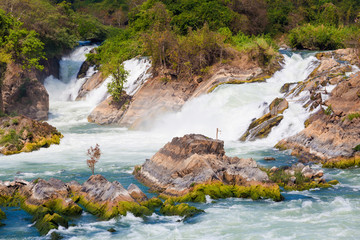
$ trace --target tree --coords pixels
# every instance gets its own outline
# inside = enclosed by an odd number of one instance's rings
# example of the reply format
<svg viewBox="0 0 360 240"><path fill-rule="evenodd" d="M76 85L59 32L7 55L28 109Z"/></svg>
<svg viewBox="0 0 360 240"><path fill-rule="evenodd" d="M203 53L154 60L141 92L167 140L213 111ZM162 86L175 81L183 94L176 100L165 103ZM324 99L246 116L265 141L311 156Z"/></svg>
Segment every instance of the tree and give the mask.
<svg viewBox="0 0 360 240"><path fill-rule="evenodd" d="M87 164L88 166L91 170L93 175L94 175L95 164L97 163L100 158L101 154L100 148L98 144L96 144L94 148L92 147L89 148L87 152L87 155L91 158L87 160Z"/></svg>
<svg viewBox="0 0 360 240"><path fill-rule="evenodd" d="M124 68L123 64L118 59L113 62L106 65L105 69L103 69L104 72L111 75L112 76L112 80L107 86L109 94L112 96L114 101L120 101L122 97L124 85L125 82L126 84L128 74L130 74Z"/></svg>

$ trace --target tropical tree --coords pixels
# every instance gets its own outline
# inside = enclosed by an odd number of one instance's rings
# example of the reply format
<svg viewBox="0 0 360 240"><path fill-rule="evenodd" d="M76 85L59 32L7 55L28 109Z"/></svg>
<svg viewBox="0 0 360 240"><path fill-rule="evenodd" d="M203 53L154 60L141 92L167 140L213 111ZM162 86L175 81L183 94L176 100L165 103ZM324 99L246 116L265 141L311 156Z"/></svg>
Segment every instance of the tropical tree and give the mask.
<svg viewBox="0 0 360 240"><path fill-rule="evenodd" d="M106 67L102 70L106 73L112 76L112 81L108 83L107 87L108 89L109 94L112 96L114 101L120 101L122 98L123 93L124 83L126 83L128 74L130 73L124 69L124 65L121 62L121 61L117 59L113 62L106 65Z"/></svg>

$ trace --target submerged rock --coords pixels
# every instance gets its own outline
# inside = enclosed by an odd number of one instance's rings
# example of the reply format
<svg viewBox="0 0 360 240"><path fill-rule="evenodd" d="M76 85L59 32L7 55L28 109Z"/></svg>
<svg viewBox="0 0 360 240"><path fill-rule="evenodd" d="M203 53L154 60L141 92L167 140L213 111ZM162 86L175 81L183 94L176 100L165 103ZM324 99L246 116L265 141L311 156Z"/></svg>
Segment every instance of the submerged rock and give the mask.
<svg viewBox="0 0 360 240"><path fill-rule="evenodd" d="M253 141L260 138L264 138L268 136L271 131L273 127L279 125L283 118L282 114L288 107L288 102L286 99L280 98L275 98L277 99L273 100L269 107L269 113L266 114L259 118L254 120L250 125L247 130L242 136L239 141L247 141L245 140Z"/></svg>
<svg viewBox="0 0 360 240"><path fill-rule="evenodd" d="M135 167L134 174L137 179L151 188L164 194L169 196L173 195L182 196L185 194L191 194L192 188L198 184L206 183L211 185L212 182L220 182L226 184L250 187L252 186L273 187L271 184L265 184L270 180L264 171L260 170L256 162L252 159L242 159L235 157L229 157L225 155L224 146L224 141L211 139L199 134L190 134L180 138L174 138L155 154L151 159L146 161L142 166Z"/></svg>
<svg viewBox="0 0 360 240"><path fill-rule="evenodd" d="M17 117L4 117L0 118L0 149L1 153L7 155L14 154L22 152L30 152L38 149L42 147L48 147L52 144L59 144L62 137L62 134L54 127L45 122L40 122L29 118L24 116L19 116Z"/></svg>

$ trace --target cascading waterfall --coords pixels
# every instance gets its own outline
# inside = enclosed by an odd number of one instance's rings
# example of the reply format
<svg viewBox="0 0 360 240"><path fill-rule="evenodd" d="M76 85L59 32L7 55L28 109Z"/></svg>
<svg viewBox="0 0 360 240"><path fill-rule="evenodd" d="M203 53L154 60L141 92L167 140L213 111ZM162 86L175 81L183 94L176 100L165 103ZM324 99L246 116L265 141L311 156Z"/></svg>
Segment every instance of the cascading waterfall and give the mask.
<svg viewBox="0 0 360 240"><path fill-rule="evenodd" d="M270 103L277 97L284 97L280 92L280 88L286 83L304 81L316 66L318 61L314 56L309 56L305 58L298 54L292 54L292 56L284 55L284 65L282 70L276 73L264 83L256 83L237 85L222 85L213 92L202 96L186 103L180 112L176 113L171 113L159 117L154 128L154 132L163 132L173 136L181 136L187 133L201 133L211 137L215 137L216 128L221 129L221 139L229 141L236 141L246 130L253 119L260 117L264 114ZM289 109L284 112L284 119L278 127L274 128L268 139L260 140L262 143L254 143L263 147L271 147L278 141L303 129L304 122L307 118L309 113L302 106L302 104L296 100L304 95L298 97L289 99L290 103Z"/></svg>
<svg viewBox="0 0 360 240"><path fill-rule="evenodd" d="M237 141L253 119L263 115L269 103L276 97L284 97L278 91L284 83L303 81L317 65L317 59L311 55L303 57L299 54L285 55L284 68L265 83L255 83L239 85L222 85L212 93L201 96L186 103L180 112L167 114L158 118L150 132L130 131L124 128L110 127L102 127L87 122L86 117L97 104L107 97L106 86L108 79L98 88L89 93L84 101L75 101L77 93L84 80L75 78L86 53L94 46L78 48L61 62L61 80L49 77L45 84L50 96L50 123L58 128L64 135L60 145L30 153L23 153L9 157L1 156L2 170L0 174L0 180L10 180L16 178L31 180L38 177L47 179L54 177L67 182L73 180L84 182L91 174L86 165L86 149L99 143L103 154L95 170L97 174L102 174L110 181L118 180L125 188L131 183L138 183L131 174L134 166L142 163L173 137L193 132L215 137L215 128L221 128L220 138L225 140L226 151L228 156L253 157L262 164L268 166L293 163L294 158L284 153L272 150L272 146L279 140L303 129L303 124L309 113L303 106L303 97L309 93L303 92L298 97L286 96L290 106L284 113L284 118L280 125L274 128L266 139L244 142ZM255 201L247 199L229 199L197 205L207 212L187 221L178 221L179 217L166 217L155 214L145 219L137 218L130 214L125 217L117 218L107 221L100 221L85 211L81 217L73 220L74 226L57 230L66 239L232 239L315 239L319 238L338 239L353 239L359 236L360 208L360 169L344 170L329 169L324 171L327 179L337 179L342 183L334 188L299 192L284 192L285 202ZM5 210L8 218L2 221L7 225L0 228L0 238L9 239L45 239L49 237L40 237L34 227L30 225L29 216L25 212L10 208ZM140 58L125 62L125 68L131 71L126 86L129 94L133 94L148 77L147 70L150 66L149 60ZM264 152L276 157L277 161L269 163L262 160ZM108 233L108 228L114 228L118 232ZM90 77L95 69L90 69L86 77ZM139 184L145 192L148 190Z"/></svg>
<svg viewBox="0 0 360 240"><path fill-rule="evenodd" d="M60 62L60 79L57 79L50 75L45 81L45 85L50 97L50 118L49 122L55 126L59 127L64 126L69 126L69 124L83 124L87 123L87 117L94 108L101 102L110 96L107 91L107 85L112 79L111 75L97 88L86 95L85 100L75 101L82 86L85 82L87 80L97 72L92 65L89 69L84 78L77 79L77 75L83 62L86 60L86 54L90 52L96 45L91 46L83 46L76 49L69 55L62 58ZM129 73L127 80L124 86L125 91L130 95L133 95L148 78L151 75L147 72L151 65L150 61L146 57L141 58L135 58L124 62L124 67Z"/></svg>

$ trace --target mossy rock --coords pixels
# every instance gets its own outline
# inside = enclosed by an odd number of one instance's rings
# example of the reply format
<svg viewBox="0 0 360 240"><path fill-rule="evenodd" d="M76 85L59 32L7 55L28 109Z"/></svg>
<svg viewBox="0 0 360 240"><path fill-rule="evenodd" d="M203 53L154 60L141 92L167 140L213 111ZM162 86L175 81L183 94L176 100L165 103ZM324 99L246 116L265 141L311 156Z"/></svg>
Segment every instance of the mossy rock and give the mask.
<svg viewBox="0 0 360 240"><path fill-rule="evenodd" d="M160 209L160 213L166 216L178 216L187 218L192 217L199 214L204 212L204 210L199 209L195 207L189 205L185 203L177 204L177 205L171 202L165 202Z"/></svg>
<svg viewBox="0 0 360 240"><path fill-rule="evenodd" d="M312 182L307 182L302 184L296 185L298 184L292 185L288 185L286 184L283 186L285 190L290 191L303 191L318 188L328 188L332 187L332 184L326 183L318 183L314 181L310 181Z"/></svg>
<svg viewBox="0 0 360 240"><path fill-rule="evenodd" d="M280 194L280 190L278 186L274 184L272 185L255 185L249 186L227 185L218 181L207 184L199 184L194 187L192 191L187 194L183 196L177 197L168 197L164 195L161 196L169 201L171 200L175 202L206 202L206 195L210 196L213 199L221 199L233 197L240 198L250 198L254 200L261 199L271 199L275 201L281 201L284 197Z"/></svg>
<svg viewBox="0 0 360 240"><path fill-rule="evenodd" d="M81 215L82 211L82 208L76 204L68 204L64 202L66 200L60 199L54 199L45 203L44 205L53 211L60 214L60 215L71 216L76 216Z"/></svg>
<svg viewBox="0 0 360 240"><path fill-rule="evenodd" d="M343 169L355 167L359 167L360 165L360 158L356 158L354 157L352 158L347 158L341 159L331 160L324 162L323 161L322 167L327 168L336 168Z"/></svg>
<svg viewBox="0 0 360 240"><path fill-rule="evenodd" d="M154 210L162 204L161 200L156 198L143 202L140 204L136 202L125 202L127 201L120 202L115 206L110 207L107 203L102 204L91 202L87 200L82 196L78 196L73 198L73 200L84 206L85 209L92 214L98 216L99 218L107 220L115 217L120 215L125 216L127 215L127 211L135 215L133 216L140 217L149 216L153 214Z"/></svg>
<svg viewBox="0 0 360 240"><path fill-rule="evenodd" d="M153 214L153 211L148 208L144 206L142 206L135 202L120 202L118 205L118 211L120 215L126 216L127 212L131 212L134 216L138 217L149 216Z"/></svg>
<svg viewBox="0 0 360 240"><path fill-rule="evenodd" d="M54 127L45 122L41 122L22 116L12 118L10 117L5 117L1 119L0 124L1 131L0 146L3 147L1 151L2 154L7 155L17 154L23 152L30 152L38 149L44 147L48 147L52 144L59 144L62 137L63 137L61 133L57 131Z"/></svg>
<svg viewBox="0 0 360 240"><path fill-rule="evenodd" d="M286 171L282 168L274 172L272 172L268 169L264 169L264 170L268 175L270 180L274 182L288 191L302 191L317 188L328 188L333 186L336 182L338 183L337 179L327 183L325 182L321 182L310 179L303 176L300 170L298 171L294 171L294 175L287 174ZM291 177L295 177L296 179L294 183L290 182Z"/></svg>
<svg viewBox="0 0 360 240"><path fill-rule="evenodd" d="M158 208L162 206L163 202L162 203L161 199L157 198L153 197L155 198L152 198L146 201L140 203L141 205L142 206L143 206L153 211Z"/></svg>
<svg viewBox="0 0 360 240"><path fill-rule="evenodd" d="M215 89L221 85L226 84L243 84L247 83L262 82L266 82L266 79L270 78L271 76L266 75L266 76L255 78L248 80L237 80L235 79L224 82L219 83L215 85L208 90L208 93L210 93L214 91Z"/></svg>
<svg viewBox="0 0 360 240"><path fill-rule="evenodd" d="M62 237L59 233L55 232L52 232L50 236L50 240L58 240L63 239L63 235Z"/></svg>
<svg viewBox="0 0 360 240"><path fill-rule="evenodd" d="M6 219L6 215L0 208L0 220L5 219Z"/></svg>
<svg viewBox="0 0 360 240"><path fill-rule="evenodd" d="M35 224L35 226L41 235L46 235L50 230L54 229L58 229L59 226L62 226L66 228L68 227L68 222L63 217L56 213L50 214L51 213L47 214L42 218L38 219Z"/></svg>

